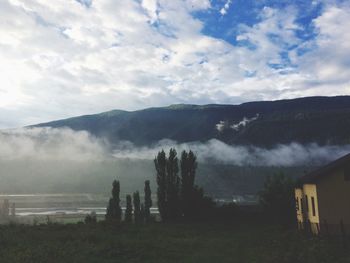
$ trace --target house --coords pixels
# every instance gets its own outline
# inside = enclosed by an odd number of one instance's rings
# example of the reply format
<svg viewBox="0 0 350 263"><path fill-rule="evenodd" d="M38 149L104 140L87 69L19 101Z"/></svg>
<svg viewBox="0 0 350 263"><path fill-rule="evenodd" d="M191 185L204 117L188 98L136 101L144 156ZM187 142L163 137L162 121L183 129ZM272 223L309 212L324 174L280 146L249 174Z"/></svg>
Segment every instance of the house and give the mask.
<svg viewBox="0 0 350 263"><path fill-rule="evenodd" d="M309 227L313 233L340 234L347 229L347 232L350 232L350 153L330 163L325 166L306 175L299 180L298 185L295 190L296 207L297 219L299 228Z"/></svg>

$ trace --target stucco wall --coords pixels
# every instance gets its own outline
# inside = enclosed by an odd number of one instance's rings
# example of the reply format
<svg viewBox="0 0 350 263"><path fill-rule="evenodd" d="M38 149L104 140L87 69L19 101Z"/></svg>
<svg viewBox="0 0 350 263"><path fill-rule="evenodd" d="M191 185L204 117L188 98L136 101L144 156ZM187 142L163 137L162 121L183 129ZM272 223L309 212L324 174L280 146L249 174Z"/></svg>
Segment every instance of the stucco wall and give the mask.
<svg viewBox="0 0 350 263"><path fill-rule="evenodd" d="M310 227L313 233L318 234L321 228L320 224L318 200L317 190L317 186L314 184L305 184L300 188L295 188L295 197L298 202L296 212L297 213L298 227L299 229L303 229L306 227ZM314 206L312 201L312 197L314 201Z"/></svg>
<svg viewBox="0 0 350 263"><path fill-rule="evenodd" d="M350 226L350 181L346 181L344 178L344 169L340 169L332 174L323 178L318 182L317 187L318 192L319 196L320 216L321 223L327 222L327 224L336 225L340 225L340 221L343 220L343 223Z"/></svg>
<svg viewBox="0 0 350 263"><path fill-rule="evenodd" d="M304 220L303 219L302 208L301 201L303 197L303 193L301 188L296 188L295 191L296 206L296 210L297 220L299 223L303 223Z"/></svg>
<svg viewBox="0 0 350 263"><path fill-rule="evenodd" d="M306 214L305 215L308 220L312 223L318 223L320 222L319 215L318 196L317 192L317 188L315 184L304 184L303 187L304 198L305 204L305 210ZM315 214L313 214L312 202L312 198L314 198ZM305 203L308 202L307 204ZM308 206L308 211L307 209ZM306 197L307 195L307 199Z"/></svg>

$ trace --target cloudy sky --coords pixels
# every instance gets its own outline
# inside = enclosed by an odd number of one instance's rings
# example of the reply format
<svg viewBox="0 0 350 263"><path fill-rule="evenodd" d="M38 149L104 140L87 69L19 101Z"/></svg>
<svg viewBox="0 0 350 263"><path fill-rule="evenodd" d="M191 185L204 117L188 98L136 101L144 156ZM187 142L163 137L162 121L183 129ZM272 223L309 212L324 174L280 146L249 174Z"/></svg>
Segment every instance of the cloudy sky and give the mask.
<svg viewBox="0 0 350 263"><path fill-rule="evenodd" d="M254 100L269 100L305 96L350 94L350 1L322 0L122 0L0 0L0 128L15 127L84 114L95 113L113 109L135 110L151 106L162 106L175 103L205 104L210 103L238 103Z"/></svg>

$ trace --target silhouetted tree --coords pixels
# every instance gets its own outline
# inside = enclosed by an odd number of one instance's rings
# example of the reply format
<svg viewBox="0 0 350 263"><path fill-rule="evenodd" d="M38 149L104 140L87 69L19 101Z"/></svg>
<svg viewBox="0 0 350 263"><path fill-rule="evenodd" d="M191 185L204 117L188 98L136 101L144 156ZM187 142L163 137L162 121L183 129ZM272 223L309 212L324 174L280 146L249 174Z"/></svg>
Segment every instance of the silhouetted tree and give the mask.
<svg viewBox="0 0 350 263"><path fill-rule="evenodd" d="M213 217L212 213L215 206L215 202L209 197L205 196L204 193L203 188L201 188L195 185L192 193L191 198L190 205L191 203L190 209L188 213L187 219L206 220Z"/></svg>
<svg viewBox="0 0 350 263"><path fill-rule="evenodd" d="M181 190L182 212L185 219L207 219L212 216L211 214L214 207L214 203L211 198L205 197L203 189L195 185L195 180L197 165L197 159L194 153L190 150L189 152L183 151L181 155L180 165L181 173Z"/></svg>
<svg viewBox="0 0 350 263"><path fill-rule="evenodd" d="M142 202L140 209L140 222L145 222L145 207L143 203Z"/></svg>
<svg viewBox="0 0 350 263"><path fill-rule="evenodd" d="M119 181L114 180L113 183L112 194L112 198L110 198L109 203L107 208L106 219L109 219L119 221L121 220L122 211L120 205L120 185Z"/></svg>
<svg viewBox="0 0 350 263"><path fill-rule="evenodd" d="M195 210L198 205L198 201L203 200L203 190L196 187L194 184L197 165L196 157L192 151L187 152L183 151L181 155L180 165L181 169L181 189L182 211L185 218L189 218L193 217L193 215L197 214Z"/></svg>
<svg viewBox="0 0 350 263"><path fill-rule="evenodd" d="M85 224L96 224L97 222L97 217L96 212L92 211L90 214L86 215L85 219L84 220Z"/></svg>
<svg viewBox="0 0 350 263"><path fill-rule="evenodd" d="M144 213L145 221L147 222L149 221L151 216L150 209L152 206L153 205L151 195L150 181L148 180L145 181L144 194Z"/></svg>
<svg viewBox="0 0 350 263"><path fill-rule="evenodd" d="M157 188L158 205L159 211L163 221L178 219L181 215L180 194L180 179L178 174L179 170L178 165L178 160L176 150L172 148L169 152L169 156L167 159L164 151L159 152L154 161L157 174L157 178L158 190Z"/></svg>
<svg viewBox="0 0 350 263"><path fill-rule="evenodd" d="M214 205L211 199L204 196L203 190L194 184L197 165L196 155L192 151L186 152L187 151L182 152L180 163L181 175L181 180L178 174L179 171L177 154L175 149L170 149L168 158L163 150L159 152L154 161L157 173L157 181L158 187L157 191L158 203L158 207L163 221L177 219L183 216L186 218L197 218L202 217L207 213L211 213L209 211Z"/></svg>
<svg viewBox="0 0 350 263"><path fill-rule="evenodd" d="M125 222L130 223L132 222L132 209L133 211L132 204L132 200L131 195L127 195L126 198L126 203L125 218Z"/></svg>
<svg viewBox="0 0 350 263"><path fill-rule="evenodd" d="M180 191L180 179L178 174L179 170L178 163L177 153L175 149L170 149L169 154L169 156L167 162L167 188L168 214L170 219L176 219L180 217L181 215Z"/></svg>
<svg viewBox="0 0 350 263"><path fill-rule="evenodd" d="M4 199L1 211L1 215L6 218L9 217L10 206L9 201L8 199Z"/></svg>
<svg viewBox="0 0 350 263"><path fill-rule="evenodd" d="M161 217L163 221L167 220L168 215L167 208L167 171L166 167L167 163L167 159L164 150L163 150L158 153L158 154L154 160L155 167L156 171L156 181L158 186L157 191L157 203L159 212Z"/></svg>
<svg viewBox="0 0 350 263"><path fill-rule="evenodd" d="M136 191L133 195L134 211L134 220L136 224L141 223L141 209L140 196L138 191Z"/></svg>
<svg viewBox="0 0 350 263"><path fill-rule="evenodd" d="M271 177L267 177L264 184L264 188L259 195L260 199L260 203L263 207L264 211L272 220L283 223L294 222L295 220L295 207L294 186L294 182L288 177L287 177L282 173L278 173Z"/></svg>

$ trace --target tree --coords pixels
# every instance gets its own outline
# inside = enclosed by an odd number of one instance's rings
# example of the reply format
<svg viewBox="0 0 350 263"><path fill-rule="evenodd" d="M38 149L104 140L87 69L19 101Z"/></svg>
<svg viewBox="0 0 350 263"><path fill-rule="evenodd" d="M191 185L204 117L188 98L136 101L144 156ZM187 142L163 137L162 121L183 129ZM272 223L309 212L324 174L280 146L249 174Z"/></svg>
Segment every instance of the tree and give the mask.
<svg viewBox="0 0 350 263"><path fill-rule="evenodd" d="M132 203L132 199L131 195L127 195L126 198L126 203L125 218L125 222L130 223L132 222L132 210L133 212Z"/></svg>
<svg viewBox="0 0 350 263"><path fill-rule="evenodd" d="M141 222L141 209L140 196L138 191L136 191L133 195L134 211L134 220L136 224L142 223Z"/></svg>
<svg viewBox="0 0 350 263"><path fill-rule="evenodd" d="M152 200L151 195L150 181L148 180L145 181L144 194L145 194L144 199L144 213L145 221L148 222L149 222L151 216L150 209L151 208L153 204Z"/></svg>
<svg viewBox="0 0 350 263"><path fill-rule="evenodd" d="M138 221L142 222L145 222L145 207L143 203L142 202L140 209L140 220Z"/></svg>
<svg viewBox="0 0 350 263"><path fill-rule="evenodd" d="M201 218L203 219L207 218L211 215L214 205L213 201L209 198L204 196L204 192L203 189L195 185L195 180L196 172L198 164L196 155L190 150L189 152L183 151L181 155L180 165L181 173L181 194L182 212L185 219L197 219Z"/></svg>
<svg viewBox="0 0 350 263"><path fill-rule="evenodd" d="M154 161L156 172L157 192L157 203L159 212L161 217L164 222L168 219L167 206L167 189L166 185L167 181L167 171L166 167L167 163L167 159L164 150L163 150L158 153L158 154L154 160Z"/></svg>
<svg viewBox="0 0 350 263"><path fill-rule="evenodd" d="M181 215L180 192L180 179L178 174L179 170L178 163L177 153L175 149L170 149L169 154L169 156L167 162L167 194L168 210L168 214L170 219L176 219L180 217Z"/></svg>
<svg viewBox="0 0 350 263"><path fill-rule="evenodd" d="M177 154L176 150L172 148L169 152L169 157L167 158L164 151L159 152L154 161L157 174L157 183L158 187L157 191L158 205L159 211L163 221L178 219L181 215L180 194L180 179L178 173L179 171Z"/></svg>
<svg viewBox="0 0 350 263"><path fill-rule="evenodd" d="M96 212L92 211L90 214L86 215L85 219L84 220L85 224L96 224L97 222L97 217Z"/></svg>
<svg viewBox="0 0 350 263"><path fill-rule="evenodd" d="M110 220L114 220L120 222L121 218L122 212L120 205L120 185L119 181L114 180L112 186L112 198L110 198L109 203L107 208L106 219Z"/></svg>
<svg viewBox="0 0 350 263"><path fill-rule="evenodd" d="M184 217L187 218L193 217L196 213L195 209L200 204L196 203L202 199L203 199L203 190L198 188L194 184L197 165L196 157L192 151L187 152L183 151L181 155L180 165L181 169L181 189L182 209Z"/></svg>
<svg viewBox="0 0 350 263"><path fill-rule="evenodd" d="M8 218L9 217L10 207L9 201L8 199L4 199L1 211L1 215L5 218Z"/></svg>
<svg viewBox="0 0 350 263"><path fill-rule="evenodd" d="M161 217L163 221L172 220L180 218L183 216L186 218L197 218L205 216L206 213L211 213L211 208L213 208L213 203L211 199L204 196L203 190L194 184L197 166L197 159L195 155L192 151L187 152L183 150L180 161L181 179L179 176L179 170L177 154L175 149L170 149L168 158L163 150L159 152L154 161L157 174L157 182L158 188L157 190L158 206Z"/></svg>
<svg viewBox="0 0 350 263"><path fill-rule="evenodd" d="M278 222L284 223L295 222L295 206L294 187L294 183L291 179L287 177L282 173L278 173L273 175L272 177L267 177L264 184L264 189L259 193L260 202L265 212L271 220Z"/></svg>

